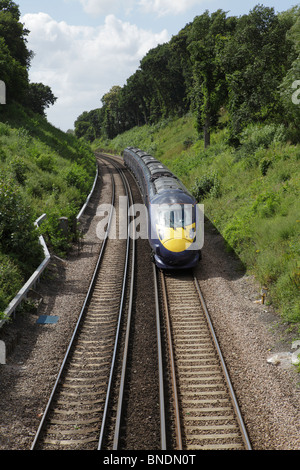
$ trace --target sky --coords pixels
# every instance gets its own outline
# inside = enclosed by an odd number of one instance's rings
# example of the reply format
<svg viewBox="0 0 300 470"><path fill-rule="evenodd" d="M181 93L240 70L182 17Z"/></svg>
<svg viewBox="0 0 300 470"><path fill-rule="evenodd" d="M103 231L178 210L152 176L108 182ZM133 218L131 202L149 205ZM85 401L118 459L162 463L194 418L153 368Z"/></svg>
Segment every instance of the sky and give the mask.
<svg viewBox="0 0 300 470"><path fill-rule="evenodd" d="M141 60L149 50L160 44L167 42L198 15L207 10L211 13L219 9L228 12L228 16L240 16L247 13L259 3L274 8L276 12L284 11L299 3L297 1L283 0L263 1L237 0L84 0L14 0L19 7L22 22L29 31L27 47L35 53L29 72L30 81L49 85L57 99L55 104L46 110L48 121L63 131L74 129L74 121L85 111L89 111L101 107L101 98L115 85L123 86L128 78L138 69Z"/></svg>

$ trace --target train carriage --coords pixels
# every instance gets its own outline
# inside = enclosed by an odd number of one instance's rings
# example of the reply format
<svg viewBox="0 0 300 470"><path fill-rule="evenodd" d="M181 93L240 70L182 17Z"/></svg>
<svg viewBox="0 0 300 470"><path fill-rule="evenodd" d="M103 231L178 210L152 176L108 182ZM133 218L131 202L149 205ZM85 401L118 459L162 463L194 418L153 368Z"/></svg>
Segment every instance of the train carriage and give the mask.
<svg viewBox="0 0 300 470"><path fill-rule="evenodd" d="M186 269L195 267L199 261L201 253L200 235L201 231L201 220L195 198L189 192L175 175L164 165L152 156L141 150L133 147L129 147L124 150L124 163L133 174L139 186L148 214L148 238L152 251L155 264L161 269Z"/></svg>

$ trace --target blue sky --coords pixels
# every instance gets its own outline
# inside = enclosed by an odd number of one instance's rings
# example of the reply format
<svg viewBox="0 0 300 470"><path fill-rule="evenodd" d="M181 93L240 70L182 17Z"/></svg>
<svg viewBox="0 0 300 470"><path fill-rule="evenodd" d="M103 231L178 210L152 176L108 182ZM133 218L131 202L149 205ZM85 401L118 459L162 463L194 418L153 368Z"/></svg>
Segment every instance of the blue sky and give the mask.
<svg viewBox="0 0 300 470"><path fill-rule="evenodd" d="M207 9L211 12L221 9L232 15L240 16L247 13L258 3L274 8L276 12L284 11L299 3L295 1L283 0L264 1L212 0L54 0L49 1L33 0L15 0L21 12L21 20L29 30L28 47L35 53L30 70L30 81L40 82L50 86L58 101L47 111L48 121L65 131L74 127L74 122L81 113L101 106L101 97L115 85L123 86L127 79L138 68L140 61L149 50L159 44L167 41L188 23Z"/></svg>

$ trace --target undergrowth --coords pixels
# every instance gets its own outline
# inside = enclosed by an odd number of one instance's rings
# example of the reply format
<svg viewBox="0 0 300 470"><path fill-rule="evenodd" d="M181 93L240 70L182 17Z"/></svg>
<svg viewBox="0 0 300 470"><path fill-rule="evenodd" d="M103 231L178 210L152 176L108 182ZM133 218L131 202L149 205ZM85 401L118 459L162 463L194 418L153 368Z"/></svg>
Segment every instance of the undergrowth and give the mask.
<svg viewBox="0 0 300 470"><path fill-rule="evenodd" d="M288 143L283 125L267 124L249 125L243 132L240 148L236 149L228 145L228 131L225 126L212 134L210 147L204 149L203 140L197 138L194 126L193 117L189 115L183 118L164 121L158 125L135 128L107 142L96 141L93 145L95 149L101 147L120 154L125 147L132 145L151 153L165 163L183 182L187 187L205 207L205 214L224 238L227 248L235 252L248 270L268 291L267 299L281 314L283 321L298 327L300 333L300 253L299 174L300 146Z"/></svg>
<svg viewBox="0 0 300 470"><path fill-rule="evenodd" d="M36 268L44 255L38 242L39 231L34 228L34 221L44 213L47 213L47 221L41 225L41 232L45 237L50 248L60 255L66 253L69 241L64 238L58 225L58 219L63 216L69 217L71 224L83 204L91 188L95 175L95 157L89 146L72 135L63 132L49 124L43 117L27 111L16 103L0 107L0 270L1 274L0 287L0 312L4 310L9 302Z"/></svg>

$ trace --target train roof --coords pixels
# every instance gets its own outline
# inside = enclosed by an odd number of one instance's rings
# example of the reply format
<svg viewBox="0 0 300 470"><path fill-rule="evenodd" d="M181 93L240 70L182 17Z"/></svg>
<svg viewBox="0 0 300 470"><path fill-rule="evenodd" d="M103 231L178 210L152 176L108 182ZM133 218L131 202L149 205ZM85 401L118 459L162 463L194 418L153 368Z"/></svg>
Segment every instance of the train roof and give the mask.
<svg viewBox="0 0 300 470"><path fill-rule="evenodd" d="M182 186L181 186L179 181L177 179L170 177L162 177L154 181L154 185L158 194L165 190L174 189L179 190L183 190Z"/></svg>
<svg viewBox="0 0 300 470"><path fill-rule="evenodd" d="M173 177L175 178L173 174L167 167L160 163L151 163L147 165L150 171L152 179L157 178L163 176L168 176Z"/></svg>
<svg viewBox="0 0 300 470"><path fill-rule="evenodd" d="M145 155L141 157L144 163L147 165L150 163L161 163L152 156L150 155Z"/></svg>
<svg viewBox="0 0 300 470"><path fill-rule="evenodd" d="M177 197L181 194L184 200L185 200L184 194L188 199L192 197L190 193L176 176L164 165L152 156L145 152L134 147L128 147L126 150L133 153L137 159L141 161L141 165L144 169L144 174L145 178L148 182L149 187L148 188L150 200L157 195L163 195L163 193L167 191Z"/></svg>

